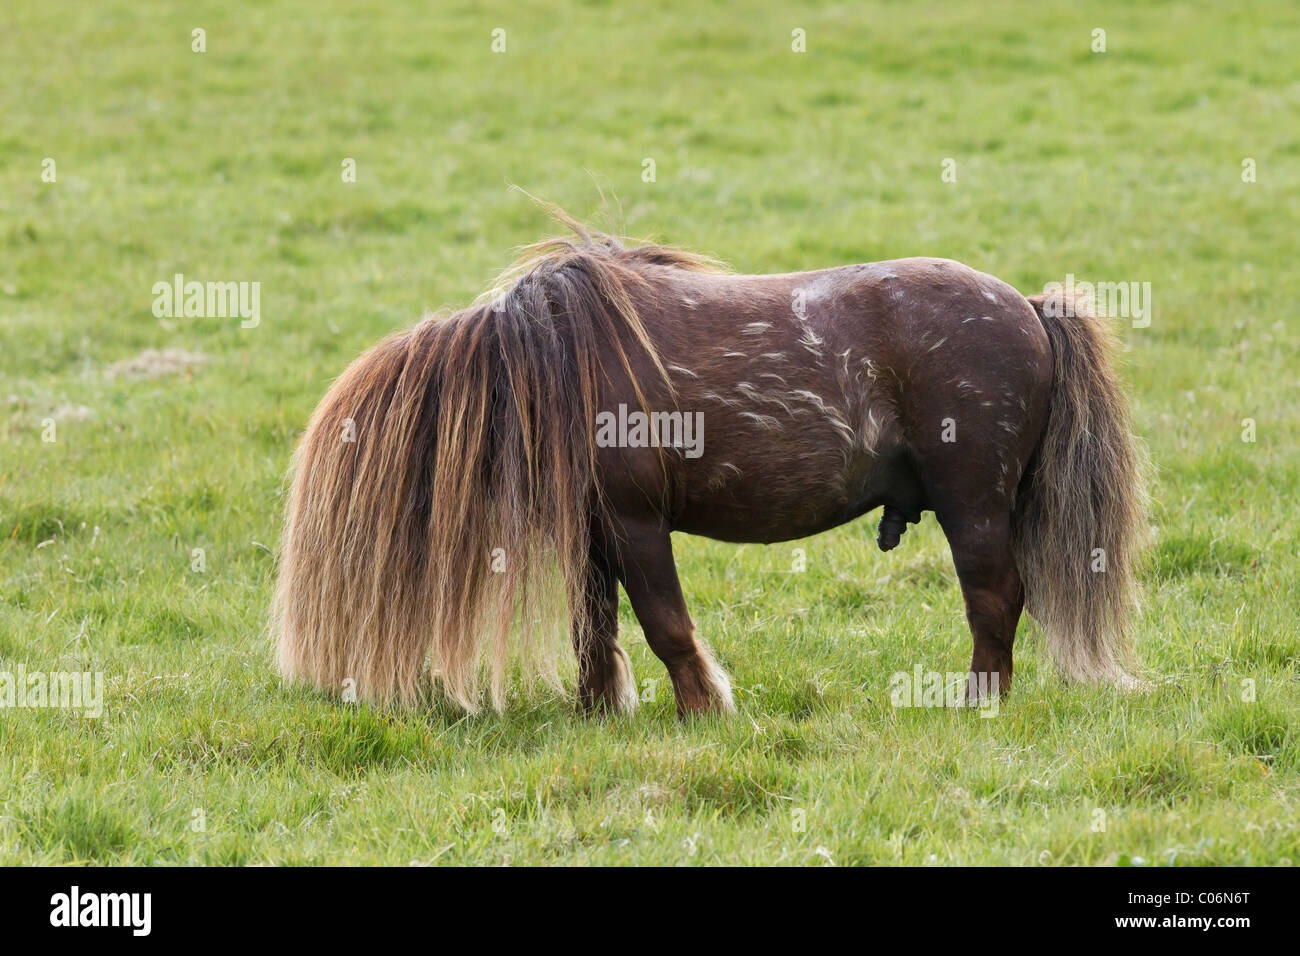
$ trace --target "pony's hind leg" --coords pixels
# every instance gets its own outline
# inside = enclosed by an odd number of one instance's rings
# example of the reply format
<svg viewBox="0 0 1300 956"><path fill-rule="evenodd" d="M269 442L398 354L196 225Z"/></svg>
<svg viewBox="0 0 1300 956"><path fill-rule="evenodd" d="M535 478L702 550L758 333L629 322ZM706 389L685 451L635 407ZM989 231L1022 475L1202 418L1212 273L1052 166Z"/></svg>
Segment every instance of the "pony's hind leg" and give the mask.
<svg viewBox="0 0 1300 956"><path fill-rule="evenodd" d="M618 643L618 586L615 572L606 557L594 549L588 563L583 614L574 619L573 640L578 661L579 679L578 690L581 705L586 712L600 711L612 713L635 711L638 697L627 654Z"/></svg>
<svg viewBox="0 0 1300 956"><path fill-rule="evenodd" d="M1013 673L1013 647L1024 598L1021 579L1012 556L1010 515L982 516L967 513L939 518L950 545L964 600L966 615L973 639L973 651L967 685L967 701L973 705L983 698L1006 693L1009 689Z"/></svg>
<svg viewBox="0 0 1300 956"><path fill-rule="evenodd" d="M670 535L666 530L648 525L629 524L624 527L619 547L622 580L634 612L644 631L648 644L667 669L673 684L676 705L679 715L709 712L730 712L735 710L729 679L696 638L694 626L686 607L672 552Z"/></svg>

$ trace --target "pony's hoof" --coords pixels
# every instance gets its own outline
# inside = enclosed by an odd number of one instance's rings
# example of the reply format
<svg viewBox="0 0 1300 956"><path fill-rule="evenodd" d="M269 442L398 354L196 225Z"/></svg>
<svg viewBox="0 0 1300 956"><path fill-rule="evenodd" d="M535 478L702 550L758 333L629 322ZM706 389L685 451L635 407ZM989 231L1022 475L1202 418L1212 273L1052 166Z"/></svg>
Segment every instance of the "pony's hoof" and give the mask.
<svg viewBox="0 0 1300 956"><path fill-rule="evenodd" d="M699 714L733 714L736 710L729 678L707 653L701 653L692 667L673 674L674 686L678 715L683 718Z"/></svg>
<svg viewBox="0 0 1300 956"><path fill-rule="evenodd" d="M582 686L579 691L580 707L585 714L630 714L638 709L639 697L631 671L630 661L622 647L615 647L611 662L603 683L595 682L596 686Z"/></svg>

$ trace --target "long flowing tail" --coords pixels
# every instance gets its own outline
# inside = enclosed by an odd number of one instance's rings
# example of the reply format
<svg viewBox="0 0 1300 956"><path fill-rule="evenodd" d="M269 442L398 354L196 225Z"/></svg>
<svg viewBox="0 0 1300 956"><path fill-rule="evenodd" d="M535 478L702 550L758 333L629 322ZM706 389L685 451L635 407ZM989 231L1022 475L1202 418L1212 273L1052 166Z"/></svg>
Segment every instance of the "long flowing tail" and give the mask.
<svg viewBox="0 0 1300 956"><path fill-rule="evenodd" d="M1112 365L1113 338L1106 322L1083 299L1068 303L1044 295L1029 298L1049 337L1054 355L1054 373L1048 421L1039 445L1017 491L1013 520L1013 552L1024 584L1027 609L1045 630L1049 651L1062 672L1070 679L1137 683L1125 670L1134 665L1128 623L1138 597L1136 571L1147 533L1144 451L1131 433L1128 404Z"/></svg>
<svg viewBox="0 0 1300 956"><path fill-rule="evenodd" d="M280 669L286 676L376 702L414 703L427 691L430 667L450 697L471 711L479 704L484 657L490 661L492 700L498 709L503 705L507 670L513 660L558 681L556 663L582 613L590 520L599 503L593 427L601 380L620 367L640 395L627 350L642 347L662 372L628 291L640 274L627 263L654 261L655 252L580 233L581 242L555 240L533 247L493 300L392 336L358 359L323 398L296 453L271 624Z"/></svg>

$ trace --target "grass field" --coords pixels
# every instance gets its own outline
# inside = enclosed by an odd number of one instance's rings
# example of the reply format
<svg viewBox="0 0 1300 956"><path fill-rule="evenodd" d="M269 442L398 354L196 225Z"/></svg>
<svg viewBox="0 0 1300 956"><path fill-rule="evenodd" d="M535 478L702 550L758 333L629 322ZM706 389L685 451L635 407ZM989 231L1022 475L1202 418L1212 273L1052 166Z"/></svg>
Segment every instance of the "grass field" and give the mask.
<svg viewBox="0 0 1300 956"><path fill-rule="evenodd" d="M1300 571L1295 206L1300 187L1299 9L1289 4L894 4L666 3L636 14L622 4L456 4L230 3L202 12L113 0L77 6L10 0L0 39L0 537L0 670L103 672L103 716L61 709L0 709L0 863L1261 864L1300 860ZM931 516L884 556L868 519L807 541L765 548L678 537L679 564L695 621L736 683L738 717L679 723L663 673L623 601L623 637L649 701L633 719L582 720L569 702L526 693L503 715L362 710L278 683L264 636L285 465L316 401L354 354L427 310L469 302L523 244L552 228L509 182L601 223L598 187L622 205L617 227L718 255L742 272L787 271L910 255L952 256L1032 293L1066 277L1152 283L1150 327L1120 326L1137 424L1158 468L1139 648L1157 688L1138 696L1062 685L1043 656L1040 634L1022 621L1015 691L991 720L946 708L893 708L889 680L898 671L965 671L971 647L947 547ZM260 320L154 317L152 286L179 273L188 279L261 282ZM138 360L147 349L185 352L176 371ZM192 29L206 30L206 53L192 51Z"/></svg>

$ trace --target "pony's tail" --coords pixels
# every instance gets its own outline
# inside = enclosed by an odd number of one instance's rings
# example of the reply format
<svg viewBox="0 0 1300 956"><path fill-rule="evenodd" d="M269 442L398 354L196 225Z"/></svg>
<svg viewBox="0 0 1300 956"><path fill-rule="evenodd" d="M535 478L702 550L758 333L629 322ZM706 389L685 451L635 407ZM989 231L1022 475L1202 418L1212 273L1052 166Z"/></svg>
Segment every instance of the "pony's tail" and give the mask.
<svg viewBox="0 0 1300 956"><path fill-rule="evenodd" d="M1023 581L1027 609L1043 628L1051 655L1066 678L1082 681L1108 681L1123 685L1139 684L1125 669L1135 667L1128 625L1138 597L1136 574L1147 531L1144 452L1131 432L1128 404L1113 366L1113 337L1104 318L1097 316L1086 300L1065 303L1042 295L1029 299L1049 337L1055 360L1048 421L1031 462L1017 490L1012 525L1012 551Z"/></svg>
<svg viewBox="0 0 1300 956"><path fill-rule="evenodd" d="M358 359L321 401L296 454L271 625L281 673L313 685L380 703L414 704L429 688L430 668L450 697L470 711L478 706L484 657L489 660L493 704L501 709L508 666L521 662L559 686L555 662L581 620L592 508L599 506L593 431L602 354L632 374L622 343L645 338L615 259L590 243L552 245L497 299L392 336Z"/></svg>

